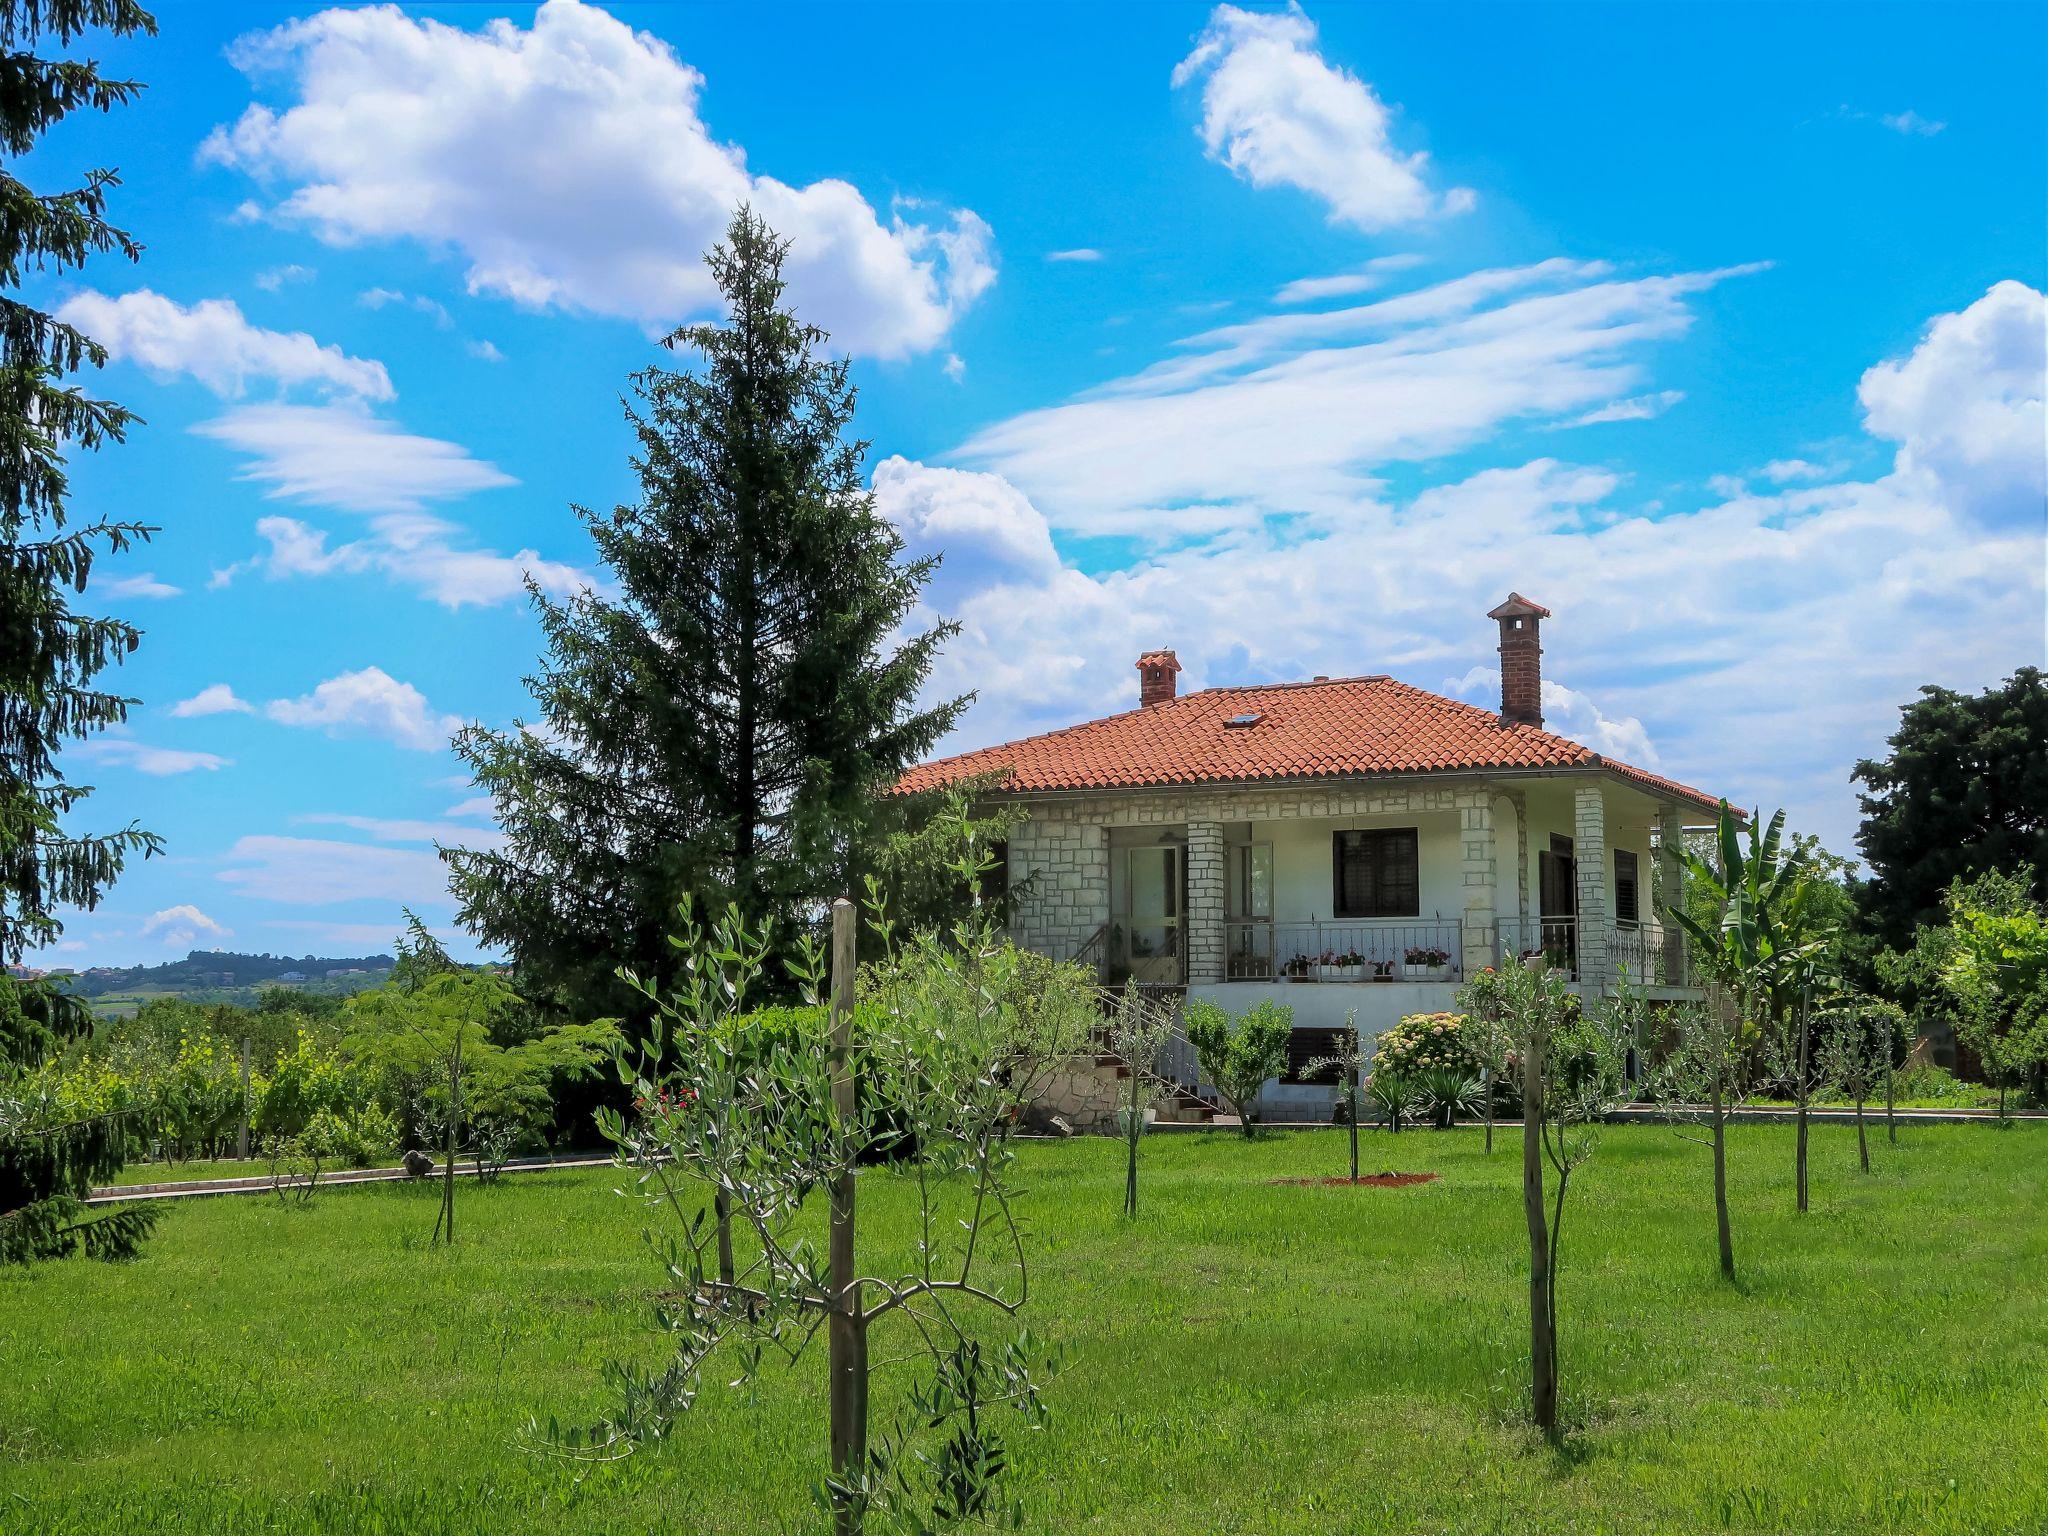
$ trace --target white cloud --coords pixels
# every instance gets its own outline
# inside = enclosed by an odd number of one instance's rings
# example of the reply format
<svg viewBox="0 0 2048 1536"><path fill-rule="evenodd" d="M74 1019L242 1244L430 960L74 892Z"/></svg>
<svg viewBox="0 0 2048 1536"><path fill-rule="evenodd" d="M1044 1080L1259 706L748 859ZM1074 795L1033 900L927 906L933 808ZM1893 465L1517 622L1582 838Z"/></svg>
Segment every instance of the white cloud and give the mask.
<svg viewBox="0 0 2048 1536"><path fill-rule="evenodd" d="M1908 358L1877 364L1864 375L1858 390L1868 432L1899 444L1898 471L1927 480L1938 495L1976 516L2039 526L2048 490L2048 441L2043 432L2044 372L2048 372L2048 314L2042 294L2016 281L2006 279L1961 312L1936 317Z"/></svg>
<svg viewBox="0 0 2048 1536"><path fill-rule="evenodd" d="M158 580L153 573L147 572L92 580L91 587L96 594L117 598L164 599L181 595L181 588Z"/></svg>
<svg viewBox="0 0 2048 1536"><path fill-rule="evenodd" d="M215 942L231 937L233 932L192 904L180 904L157 911L145 918L140 927L141 937L154 939L171 948L191 948L202 939Z"/></svg>
<svg viewBox="0 0 2048 1536"><path fill-rule="evenodd" d="M477 339L464 342L465 349L470 355L486 362L496 363L504 361L504 355L496 345L487 339Z"/></svg>
<svg viewBox="0 0 2048 1536"><path fill-rule="evenodd" d="M406 433L355 403L343 401L321 406L275 404L243 406L191 430L229 446L252 460L237 477L268 486L267 495L363 512L416 510L429 501L448 499L517 483L494 465L472 457L460 444Z"/></svg>
<svg viewBox="0 0 2048 1536"><path fill-rule="evenodd" d="M1660 759L1643 723L1632 716L1609 716L1592 696L1547 678L1540 685L1545 729L1576 741L1608 757L1643 768L1658 768ZM1447 679L1437 691L1493 711L1501 708L1501 674L1497 668L1481 667L1470 668L1461 678Z"/></svg>
<svg viewBox="0 0 2048 1536"><path fill-rule="evenodd" d="M948 354L942 366L942 371L949 380L957 384L964 380L966 369L964 361L956 354Z"/></svg>
<svg viewBox="0 0 2048 1536"><path fill-rule="evenodd" d="M494 801L490 795L481 795L464 799L449 807L442 813L446 817L492 817L495 813ZM459 778L456 783L461 786L467 786L468 780Z"/></svg>
<svg viewBox="0 0 2048 1536"><path fill-rule="evenodd" d="M358 304L375 311L394 306L409 308L430 318L440 328L450 328L454 318L443 304L427 295L410 295L402 291L379 286L365 290L358 295Z"/></svg>
<svg viewBox="0 0 2048 1536"><path fill-rule="evenodd" d="M313 919L265 919L261 927L304 935L302 942L321 945L327 953L371 954L392 952L404 928L403 911L395 911L389 922L350 922ZM428 929L452 948L471 942L454 929L428 924Z"/></svg>
<svg viewBox="0 0 2048 1536"><path fill-rule="evenodd" d="M258 274L254 280L258 288L268 292L277 292L288 284L309 281L317 275L314 269L297 263L289 263L267 269Z"/></svg>
<svg viewBox="0 0 2048 1536"><path fill-rule="evenodd" d="M380 737L406 748L427 751L440 750L462 723L458 716L433 712L423 694L411 684L398 681L375 665L327 679L301 698L273 700L265 709L268 717L286 725L321 728L331 735L353 734Z"/></svg>
<svg viewBox="0 0 2048 1536"><path fill-rule="evenodd" d="M216 877L250 899L293 905L319 905L358 900L376 900L403 905L448 907L447 872L434 852L274 835L252 835L239 838L225 857L227 865ZM397 932L396 921L387 933Z"/></svg>
<svg viewBox="0 0 2048 1536"><path fill-rule="evenodd" d="M1604 265L1556 259L1524 267L1482 271L1368 304L1324 312L1270 314L1192 336L1168 359L1069 403L1020 415L979 432L959 450L966 460L1000 473L1027 494L1058 528L1187 536L1278 512L1346 517L1359 498L1376 495L1375 469L1464 450L1511 420L1565 420L1640 392L1650 344L1682 336L1692 322L1690 298L1736 271L1613 279Z"/></svg>
<svg viewBox="0 0 2048 1536"><path fill-rule="evenodd" d="M230 56L253 79L280 79L290 99L281 109L259 104L209 136L201 156L292 187L272 211L337 245L402 238L461 254L469 288L529 306L592 311L660 328L709 311L717 296L701 257L744 201L793 244L787 267L791 298L804 318L829 328L838 348L889 358L932 349L995 278L991 230L971 210L917 220L901 202L886 222L853 185L832 178L797 187L752 171L740 147L716 141L698 111L704 77L661 41L577 0L547 0L528 29L497 19L474 31L406 17L395 7L332 9L240 40Z"/></svg>
<svg viewBox="0 0 2048 1536"><path fill-rule="evenodd" d="M1103 253L1096 248L1081 247L1067 249L1048 251L1045 257L1048 262L1063 263L1092 263L1102 261Z"/></svg>
<svg viewBox="0 0 2048 1536"><path fill-rule="evenodd" d="M255 713L255 706L237 696L229 684L217 683L203 688L196 694L171 706L169 712L173 717L186 718L202 717L226 713Z"/></svg>
<svg viewBox="0 0 2048 1536"><path fill-rule="evenodd" d="M1285 284L1274 293L1274 303L1281 305L1303 304L1330 298L1350 296L1377 288L1385 282L1388 273L1410 269L1424 261L1421 256L1410 253L1397 253L1375 258L1352 270L1328 275L1299 278Z"/></svg>
<svg viewBox="0 0 2048 1536"><path fill-rule="evenodd" d="M187 307L145 288L115 297L88 290L71 297L56 311L59 319L82 330L107 347L112 356L134 362L156 377L190 376L221 397L240 397L252 383L270 383L282 388L312 386L377 401L391 400L396 392L381 362L348 356L335 346L321 346L309 333L272 331L249 324L233 301L213 298Z"/></svg>
<svg viewBox="0 0 2048 1536"><path fill-rule="evenodd" d="M302 814L294 819L300 823L342 826L368 835L380 843L438 844L474 848L497 848L505 843L504 835L494 830L444 821L384 818L335 813Z"/></svg>
<svg viewBox="0 0 2048 1536"><path fill-rule="evenodd" d="M2006 452L2009 411L2031 412L2035 442L2044 429L2038 372L1995 365L2014 315L2040 299L2001 286L1966 310L1935 322L1911 358L1879 366L1865 392L1874 430L1900 434L1895 469L1880 477L1747 492L1737 480L1699 510L1664 514L1627 503L1620 473L1544 460L1483 471L1400 500L1361 492L1338 519L1272 517L1273 500L1247 493L1250 519L1117 570L1083 570L1047 551L1051 507L998 476L958 474L895 458L876 466L877 499L915 552L964 550L958 572L942 571L927 605L963 624L932 678L932 695L981 694L950 746L967 747L1087 719L1135 703L1134 659L1142 649L1172 644L1185 664L1184 687L1385 671L1424 687L1491 698L1494 634L1484 612L1513 588L1556 610L1544 631L1550 723L1598 748L1745 802L1791 805L1796 823L1849 852L1855 812L1848 772L1855 759L1880 750L1901 706L1927 681L1978 689L2038 655L2044 612L2039 488L2029 518L2011 516L2015 467ZM1119 472L1112 445L1101 472Z"/></svg>
<svg viewBox="0 0 2048 1536"><path fill-rule="evenodd" d="M1836 468L1799 458L1787 458L1772 461L1766 464L1761 472L1765 478L1776 484L1822 480L1840 471Z"/></svg>
<svg viewBox="0 0 2048 1536"><path fill-rule="evenodd" d="M1910 136L1932 137L1945 130L1948 124L1944 121L1930 119L1915 111L1909 109L1902 112L1882 115L1880 121L1887 127L1899 133Z"/></svg>
<svg viewBox="0 0 2048 1536"><path fill-rule="evenodd" d="M153 777L173 776L194 771L215 771L232 763L230 759L208 752L151 746L125 737L105 737L84 742L76 749L88 756L115 765L126 766Z"/></svg>
<svg viewBox="0 0 2048 1536"><path fill-rule="evenodd" d="M449 608L489 606L523 597L528 577L550 595L561 596L591 588L595 578L579 568L546 559L530 548L508 555L467 546L458 524L423 514L388 514L370 519L369 535L329 548L326 533L294 518L275 516L259 519L255 529L268 548L247 559L214 572L210 586L226 586L244 572L260 572L271 580L378 572Z"/></svg>
<svg viewBox="0 0 2048 1536"><path fill-rule="evenodd" d="M1428 185L1426 154L1402 154L1392 143L1389 110L1368 84L1347 70L1329 65L1318 50L1316 27L1292 1L1285 12L1250 12L1231 5L1217 5L1193 51L1176 67L1172 79L1176 89L1201 80L1203 116L1200 132L1208 153L1255 187L1291 184L1328 203L1331 220L1373 230L1469 210L1475 199L1469 188L1437 193Z"/></svg>
<svg viewBox="0 0 2048 1536"><path fill-rule="evenodd" d="M1576 418L1566 425L1580 426L1604 423L1653 419L1685 399L1682 391L1666 390L1631 398L1613 401Z"/></svg>

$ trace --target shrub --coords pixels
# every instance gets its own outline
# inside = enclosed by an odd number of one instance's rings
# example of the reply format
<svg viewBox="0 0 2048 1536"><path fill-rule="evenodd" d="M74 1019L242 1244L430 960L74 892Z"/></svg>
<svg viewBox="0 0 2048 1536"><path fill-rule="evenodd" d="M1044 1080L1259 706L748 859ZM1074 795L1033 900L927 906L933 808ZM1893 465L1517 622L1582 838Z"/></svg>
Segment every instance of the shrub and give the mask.
<svg viewBox="0 0 2048 1536"><path fill-rule="evenodd" d="M1378 1036L1374 1057L1374 1071L1389 1070L1409 1079L1419 1079L1424 1072L1440 1070L1476 1080L1484 1066L1464 1038L1464 1017L1456 1012L1406 1015L1398 1023Z"/></svg>
<svg viewBox="0 0 2048 1536"><path fill-rule="evenodd" d="M303 1137L309 1149L352 1168L366 1168L397 1151L399 1129L395 1117L373 1101L348 1108L319 1110L310 1121Z"/></svg>
<svg viewBox="0 0 2048 1536"><path fill-rule="evenodd" d="M1423 1069L1415 1080L1422 1106L1438 1129L1449 1129L1459 1113L1472 1114L1480 1108L1482 1089L1478 1078L1455 1068L1432 1066Z"/></svg>
<svg viewBox="0 0 2048 1536"><path fill-rule="evenodd" d="M1255 1102L1266 1081L1278 1075L1285 1063L1287 1047L1292 1033L1292 1009L1266 1000L1234 1018L1221 1007L1204 999L1188 1003L1184 1015L1187 1038L1197 1053L1203 1073L1239 1114L1241 1130L1247 1138L1255 1133Z"/></svg>

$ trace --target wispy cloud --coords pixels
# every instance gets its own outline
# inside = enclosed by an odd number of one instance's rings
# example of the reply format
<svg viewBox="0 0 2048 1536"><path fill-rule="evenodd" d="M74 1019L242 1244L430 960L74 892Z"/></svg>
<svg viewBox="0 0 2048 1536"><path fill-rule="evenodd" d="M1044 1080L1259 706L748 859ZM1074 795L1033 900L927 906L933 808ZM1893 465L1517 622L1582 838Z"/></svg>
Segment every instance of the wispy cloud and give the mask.
<svg viewBox="0 0 2048 1536"><path fill-rule="evenodd" d="M1103 260L1103 252L1090 246L1048 251L1045 257L1047 261L1057 263L1094 263Z"/></svg>

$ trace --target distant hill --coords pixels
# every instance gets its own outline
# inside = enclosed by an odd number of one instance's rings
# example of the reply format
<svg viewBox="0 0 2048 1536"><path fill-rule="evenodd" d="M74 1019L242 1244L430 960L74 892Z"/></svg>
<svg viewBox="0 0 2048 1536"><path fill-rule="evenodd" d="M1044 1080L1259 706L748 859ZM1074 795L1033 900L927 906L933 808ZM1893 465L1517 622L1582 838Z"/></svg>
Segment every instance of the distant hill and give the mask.
<svg viewBox="0 0 2048 1536"><path fill-rule="evenodd" d="M65 979L71 992L92 1002L98 1012L127 1012L150 996L180 996L196 1002L253 1003L265 987L288 987L321 994L347 994L384 983L396 964L390 953L351 957L297 956L194 950L185 959L152 966L87 968Z"/></svg>

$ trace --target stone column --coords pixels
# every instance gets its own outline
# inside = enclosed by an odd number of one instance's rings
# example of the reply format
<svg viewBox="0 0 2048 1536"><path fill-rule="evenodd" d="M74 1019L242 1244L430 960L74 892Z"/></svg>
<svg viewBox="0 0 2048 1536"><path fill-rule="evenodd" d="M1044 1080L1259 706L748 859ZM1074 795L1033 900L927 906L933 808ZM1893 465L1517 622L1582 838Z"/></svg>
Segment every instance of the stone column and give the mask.
<svg viewBox="0 0 2048 1536"><path fill-rule="evenodd" d="M1685 865L1682 857L1683 841L1683 814L1677 804L1665 803L1659 810L1659 865L1658 896L1661 906L1655 915L1662 928L1663 983L1672 987L1687 984L1686 946L1683 931L1672 921L1663 907L1682 908L1685 895Z"/></svg>
<svg viewBox="0 0 2048 1536"><path fill-rule="evenodd" d="M1574 853L1577 912L1577 957L1582 993L1596 996L1608 990L1614 977L1611 942L1608 865L1609 859L1603 786L1596 784L1575 789Z"/></svg>
<svg viewBox="0 0 2048 1536"><path fill-rule="evenodd" d="M1218 821L1191 821L1187 823L1185 940L1186 944L1186 979L1191 985L1225 980L1225 907L1226 859L1223 823Z"/></svg>
<svg viewBox="0 0 2048 1536"><path fill-rule="evenodd" d="M1464 901L1461 975L1468 977L1497 960L1497 858L1493 809L1494 791L1489 787L1457 791L1456 803L1460 829L1461 865Z"/></svg>

